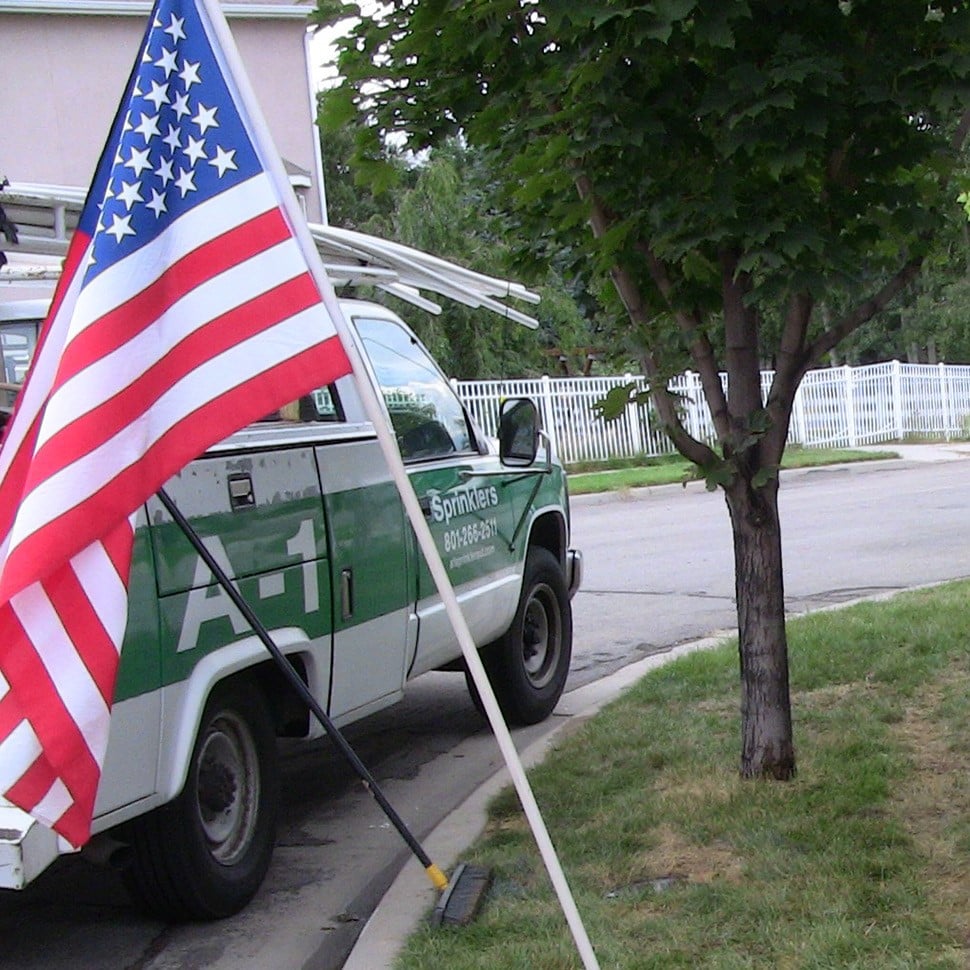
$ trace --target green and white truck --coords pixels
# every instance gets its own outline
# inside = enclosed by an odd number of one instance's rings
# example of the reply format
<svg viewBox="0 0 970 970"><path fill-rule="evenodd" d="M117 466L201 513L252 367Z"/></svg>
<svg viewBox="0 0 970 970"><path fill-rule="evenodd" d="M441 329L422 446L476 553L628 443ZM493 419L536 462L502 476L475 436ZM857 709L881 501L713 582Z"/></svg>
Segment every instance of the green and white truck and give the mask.
<svg viewBox="0 0 970 970"><path fill-rule="evenodd" d="M270 862L279 800L278 737L315 738L323 731L271 660L265 648L156 498L139 511L129 595L129 615L90 847L120 846L126 884L141 906L169 918L216 918L237 911L256 893ZM460 650L351 377L319 389L216 445L167 483L166 489L334 722L343 726L399 701L409 680L431 670L464 670ZM570 547L567 490L563 470L545 442L536 456L507 457L516 437L507 422L494 441L476 427L447 379L404 321L381 304L348 300L342 306L385 410L412 482L501 706L511 723L534 723L551 714L567 680L572 644L571 597L580 583L581 557ZM0 801L0 888L23 889L68 847L21 811ZM387 283L441 281L439 292L475 293L474 275L420 254L397 252L399 258L347 260L346 274ZM29 330L24 306L5 302L0 288L0 333L6 326L5 362L16 368ZM509 401L509 412L530 414L528 406ZM494 300L483 288L477 299Z"/></svg>

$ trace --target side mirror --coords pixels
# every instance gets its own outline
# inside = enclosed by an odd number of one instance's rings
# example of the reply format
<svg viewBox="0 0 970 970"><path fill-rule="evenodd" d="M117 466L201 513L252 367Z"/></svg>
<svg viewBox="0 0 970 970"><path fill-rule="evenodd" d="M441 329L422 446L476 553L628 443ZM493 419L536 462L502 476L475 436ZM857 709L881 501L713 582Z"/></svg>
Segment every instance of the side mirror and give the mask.
<svg viewBox="0 0 970 970"><path fill-rule="evenodd" d="M529 398L511 398L502 402L500 411L499 434L499 451L502 464L511 467L524 467L534 464L538 449L540 425L539 415L535 403Z"/></svg>

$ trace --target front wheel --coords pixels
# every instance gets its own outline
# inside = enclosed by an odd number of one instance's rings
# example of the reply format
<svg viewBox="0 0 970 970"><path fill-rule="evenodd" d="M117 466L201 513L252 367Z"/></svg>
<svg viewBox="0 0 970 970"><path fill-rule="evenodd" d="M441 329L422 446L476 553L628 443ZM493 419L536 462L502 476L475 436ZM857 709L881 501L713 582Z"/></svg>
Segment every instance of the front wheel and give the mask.
<svg viewBox="0 0 970 970"><path fill-rule="evenodd" d="M141 909L170 920L223 918L237 912L252 899L266 874L273 850L279 801L279 772L273 723L261 691L243 682L217 687L205 707L183 790L174 801L127 824L132 859L123 873L128 890Z"/></svg>
<svg viewBox="0 0 970 970"><path fill-rule="evenodd" d="M511 724L534 724L551 715L563 691L570 666L572 640L572 617L567 585L559 560L544 547L532 547L527 554L520 600L511 625L502 637L482 650L481 657L503 714ZM472 697L480 708L480 701L470 676L466 675Z"/></svg>

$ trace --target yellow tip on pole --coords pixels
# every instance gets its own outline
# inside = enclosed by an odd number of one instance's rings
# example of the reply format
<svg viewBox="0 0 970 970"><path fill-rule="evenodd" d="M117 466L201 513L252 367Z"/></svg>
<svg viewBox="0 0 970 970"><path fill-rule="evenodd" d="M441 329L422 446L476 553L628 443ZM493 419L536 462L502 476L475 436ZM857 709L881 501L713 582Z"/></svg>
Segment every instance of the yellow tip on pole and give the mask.
<svg viewBox="0 0 970 970"><path fill-rule="evenodd" d="M442 870L435 864L433 863L426 867L426 871L431 881L437 890L442 891L447 887L448 881Z"/></svg>

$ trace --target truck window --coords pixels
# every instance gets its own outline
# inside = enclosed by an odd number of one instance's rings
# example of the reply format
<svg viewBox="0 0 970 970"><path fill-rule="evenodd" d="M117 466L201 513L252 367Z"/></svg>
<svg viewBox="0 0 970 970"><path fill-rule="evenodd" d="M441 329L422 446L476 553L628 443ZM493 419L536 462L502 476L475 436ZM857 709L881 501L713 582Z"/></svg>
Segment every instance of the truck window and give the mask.
<svg viewBox="0 0 970 970"><path fill-rule="evenodd" d="M357 318L355 324L373 368L388 410L404 462L426 460L473 451L472 438L464 410L452 387L426 352L402 327L392 321Z"/></svg>
<svg viewBox="0 0 970 970"><path fill-rule="evenodd" d="M338 422L345 420L334 385L317 389L265 416L260 422L283 421L291 423Z"/></svg>

